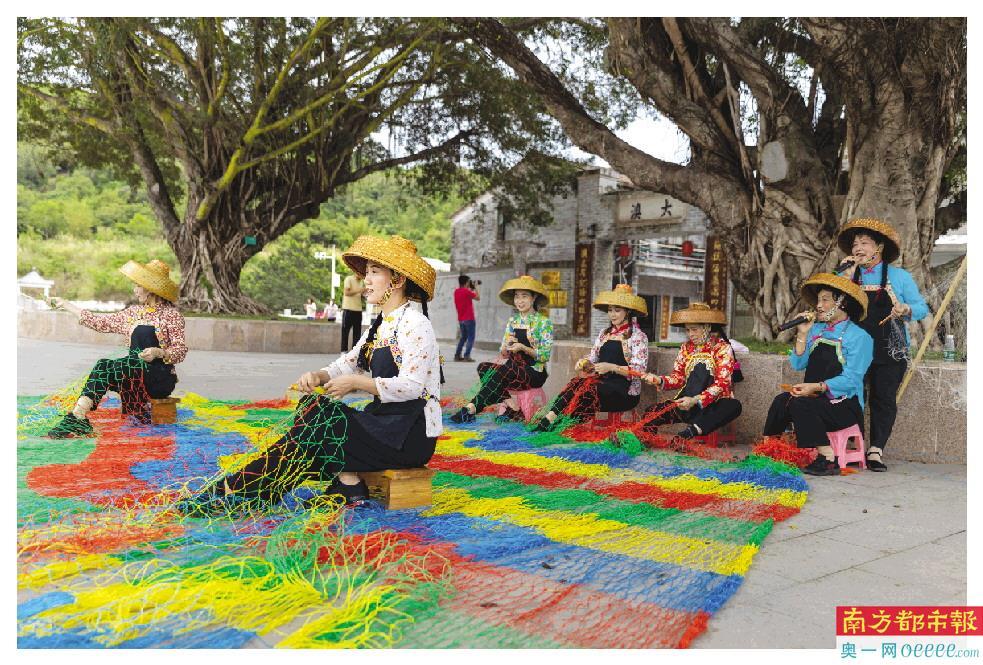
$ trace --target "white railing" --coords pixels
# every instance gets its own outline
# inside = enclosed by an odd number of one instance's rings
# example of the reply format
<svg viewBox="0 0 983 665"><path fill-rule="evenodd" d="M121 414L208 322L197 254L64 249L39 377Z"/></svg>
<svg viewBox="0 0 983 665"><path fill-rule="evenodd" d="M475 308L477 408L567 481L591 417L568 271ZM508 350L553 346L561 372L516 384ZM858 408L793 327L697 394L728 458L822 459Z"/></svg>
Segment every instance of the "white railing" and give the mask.
<svg viewBox="0 0 983 665"><path fill-rule="evenodd" d="M639 243L636 252L637 263L688 271L686 272L703 273L705 264L705 249L699 249L695 248L690 256L683 255L681 247L677 245L647 241Z"/></svg>

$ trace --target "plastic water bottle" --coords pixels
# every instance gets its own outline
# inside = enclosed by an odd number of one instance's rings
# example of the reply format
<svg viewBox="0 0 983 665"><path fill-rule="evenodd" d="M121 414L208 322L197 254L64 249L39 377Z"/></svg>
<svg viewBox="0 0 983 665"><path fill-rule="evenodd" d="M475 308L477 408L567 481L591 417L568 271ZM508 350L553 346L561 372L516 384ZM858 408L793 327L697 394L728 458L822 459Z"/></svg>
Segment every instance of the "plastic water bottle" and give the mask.
<svg viewBox="0 0 983 665"><path fill-rule="evenodd" d="M954 335L948 333L945 337L943 356L943 360L947 362L956 362L956 351Z"/></svg>

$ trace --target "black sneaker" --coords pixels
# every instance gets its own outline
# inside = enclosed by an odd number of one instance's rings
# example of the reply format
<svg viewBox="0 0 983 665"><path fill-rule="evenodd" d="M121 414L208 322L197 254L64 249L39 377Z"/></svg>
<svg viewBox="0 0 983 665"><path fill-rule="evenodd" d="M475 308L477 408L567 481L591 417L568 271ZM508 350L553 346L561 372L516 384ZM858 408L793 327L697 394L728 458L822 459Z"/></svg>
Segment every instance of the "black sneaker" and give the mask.
<svg viewBox="0 0 983 665"><path fill-rule="evenodd" d="M462 361L462 357L458 355L455 355L453 359L454 362L458 362Z"/></svg>
<svg viewBox="0 0 983 665"><path fill-rule="evenodd" d="M464 362L475 362L475 360L469 356L466 356L461 359Z"/></svg>
<svg viewBox="0 0 983 665"><path fill-rule="evenodd" d="M361 503L367 500L369 496L368 487L364 480L360 479L358 483L351 485L345 484L336 478L326 491L325 495L339 495L344 498L346 505L353 505Z"/></svg>
<svg viewBox="0 0 983 665"><path fill-rule="evenodd" d="M878 459L874 459L868 456L866 459L866 465L868 470L876 472L885 472L887 469L886 465Z"/></svg>
<svg viewBox="0 0 983 665"><path fill-rule="evenodd" d="M60 422L47 432L46 436L49 438L59 439L70 438L82 438L94 436L94 430L91 424L87 418L79 418L69 411Z"/></svg>
<svg viewBox="0 0 983 665"><path fill-rule="evenodd" d="M459 411L450 417L451 422L460 424L463 423L472 423L476 421L476 415L471 413L466 407L462 407Z"/></svg>
<svg viewBox="0 0 983 665"><path fill-rule="evenodd" d="M505 411L494 419L496 423L503 424L514 422L520 422L524 420L522 412L506 407Z"/></svg>
<svg viewBox="0 0 983 665"><path fill-rule="evenodd" d="M810 475L821 476L840 475L840 470L835 457L832 462L822 455L818 455L815 460L802 470L803 472Z"/></svg>

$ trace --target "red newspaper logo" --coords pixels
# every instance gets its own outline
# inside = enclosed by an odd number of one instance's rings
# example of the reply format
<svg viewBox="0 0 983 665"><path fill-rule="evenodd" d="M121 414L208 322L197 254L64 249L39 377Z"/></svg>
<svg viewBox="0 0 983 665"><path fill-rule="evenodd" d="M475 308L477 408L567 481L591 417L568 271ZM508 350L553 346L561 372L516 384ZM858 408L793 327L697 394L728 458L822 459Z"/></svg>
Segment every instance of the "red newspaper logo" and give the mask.
<svg viewBox="0 0 983 665"><path fill-rule="evenodd" d="M843 636L983 636L983 607L977 606L837 606L836 611L836 635Z"/></svg>

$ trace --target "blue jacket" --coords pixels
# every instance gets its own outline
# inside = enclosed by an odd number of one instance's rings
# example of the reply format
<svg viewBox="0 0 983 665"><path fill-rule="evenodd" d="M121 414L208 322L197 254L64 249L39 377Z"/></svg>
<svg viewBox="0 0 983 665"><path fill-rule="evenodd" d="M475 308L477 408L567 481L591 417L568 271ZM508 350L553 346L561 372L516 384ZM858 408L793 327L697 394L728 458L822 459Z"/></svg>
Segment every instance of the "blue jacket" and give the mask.
<svg viewBox="0 0 983 665"><path fill-rule="evenodd" d="M828 388L827 396L833 399L857 397L862 409L864 405L864 377L873 358L873 340L869 334L848 318L832 326L817 321L812 325L808 333L805 351L800 355L795 353L794 346L790 353L789 358L792 369L799 371L805 370L810 355L819 343L819 339L827 340L835 346L842 370L838 376L824 380Z"/></svg>

